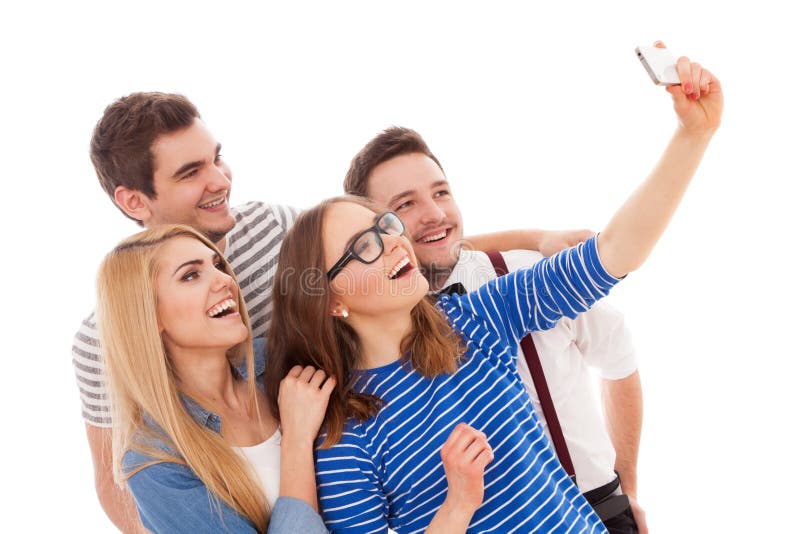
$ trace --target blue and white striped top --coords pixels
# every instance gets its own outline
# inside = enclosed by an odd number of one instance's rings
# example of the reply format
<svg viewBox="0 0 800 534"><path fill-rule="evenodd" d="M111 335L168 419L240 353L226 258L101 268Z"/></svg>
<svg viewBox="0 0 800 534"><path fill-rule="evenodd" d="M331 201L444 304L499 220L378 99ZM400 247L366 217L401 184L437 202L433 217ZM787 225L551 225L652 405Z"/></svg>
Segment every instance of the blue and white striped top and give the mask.
<svg viewBox="0 0 800 534"><path fill-rule="evenodd" d="M317 482L324 521L333 532L385 532L388 526L400 533L423 532L446 497L447 484L439 451L456 424L464 422L486 433L495 457L486 469L484 501L473 517L468 532L510 532L601 533L606 529L560 465L540 424L516 370L516 344L528 331L552 328L561 316L574 317L605 295L617 281L601 267L595 238L525 269L491 281L469 295L440 296L438 303L452 325L467 340L467 351L456 372L426 379L401 361L377 368L357 372L354 389L379 396L386 403L377 415L365 422L347 421L342 440L330 449L316 449Z"/></svg>

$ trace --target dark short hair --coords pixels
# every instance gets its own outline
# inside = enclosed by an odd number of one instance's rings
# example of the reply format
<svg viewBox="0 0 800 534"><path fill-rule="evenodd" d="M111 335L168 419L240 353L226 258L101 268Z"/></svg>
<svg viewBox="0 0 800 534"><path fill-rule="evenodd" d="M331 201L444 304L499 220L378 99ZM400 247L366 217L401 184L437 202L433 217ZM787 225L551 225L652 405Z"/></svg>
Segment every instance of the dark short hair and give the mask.
<svg viewBox="0 0 800 534"><path fill-rule="evenodd" d="M368 182L370 176L376 167L382 163L401 155L420 153L432 159L439 167L444 172L441 164L431 151L421 136L414 130L402 127L393 126L386 129L367 143L353 158L343 184L345 193L365 197L367 196Z"/></svg>
<svg viewBox="0 0 800 534"><path fill-rule="evenodd" d="M140 191L151 198L155 198L154 179L154 160L151 146L159 136L187 128L200 116L195 106L184 95L155 92L138 92L118 99L107 107L95 127L90 145L90 156L101 185L113 202L115 189L119 186Z"/></svg>

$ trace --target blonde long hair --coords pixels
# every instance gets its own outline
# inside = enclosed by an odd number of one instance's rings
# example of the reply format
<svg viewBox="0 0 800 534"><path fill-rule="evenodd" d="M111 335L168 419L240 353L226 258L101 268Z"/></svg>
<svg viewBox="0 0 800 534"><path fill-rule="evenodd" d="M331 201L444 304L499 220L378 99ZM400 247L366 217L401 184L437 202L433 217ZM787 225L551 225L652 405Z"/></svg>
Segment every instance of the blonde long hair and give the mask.
<svg viewBox="0 0 800 534"><path fill-rule="evenodd" d="M226 272L235 279L234 273L212 242L187 225L165 225L138 233L123 241L105 257L98 274L98 321L108 379L113 421L112 448L115 481L120 484L142 469L161 462L172 462L188 466L215 496L249 519L259 531L266 532L269 516L267 501L248 464L215 432L196 423L181 402L182 391L161 338L158 325L156 280L159 252L169 240L180 237L197 239L219 255ZM246 359L249 398L248 413L258 412L250 325L242 295L238 291L238 308L248 331L247 339L229 351L229 357ZM127 450L137 450L150 457L151 461L136 466L128 472L123 472L122 459ZM164 451L154 445L153 439L164 441L175 453ZM161 434L144 421L147 415L161 428ZM202 398L193 398L200 405L209 406Z"/></svg>

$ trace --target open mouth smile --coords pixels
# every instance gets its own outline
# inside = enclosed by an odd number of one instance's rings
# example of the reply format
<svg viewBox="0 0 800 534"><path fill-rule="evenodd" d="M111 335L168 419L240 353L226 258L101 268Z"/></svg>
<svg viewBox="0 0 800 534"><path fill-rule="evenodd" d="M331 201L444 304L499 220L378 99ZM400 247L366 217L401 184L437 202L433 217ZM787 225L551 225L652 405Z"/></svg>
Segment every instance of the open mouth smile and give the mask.
<svg viewBox="0 0 800 534"><path fill-rule="evenodd" d="M230 316L235 314L238 315L235 301L231 298L227 298L213 306L207 311L207 315L211 318L217 319Z"/></svg>
<svg viewBox="0 0 800 534"><path fill-rule="evenodd" d="M433 233L429 233L417 239L416 242L422 244L436 243L446 239L449 235L452 229L448 228L437 231L438 232Z"/></svg>
<svg viewBox="0 0 800 534"><path fill-rule="evenodd" d="M222 197L218 199L208 203L199 205L199 208L204 209L212 209L217 207L223 204L226 200L226 196L222 196Z"/></svg>
<svg viewBox="0 0 800 534"><path fill-rule="evenodd" d="M411 271L414 267L411 263L408 256L404 256L390 271L387 276L390 280L394 280L402 277Z"/></svg>

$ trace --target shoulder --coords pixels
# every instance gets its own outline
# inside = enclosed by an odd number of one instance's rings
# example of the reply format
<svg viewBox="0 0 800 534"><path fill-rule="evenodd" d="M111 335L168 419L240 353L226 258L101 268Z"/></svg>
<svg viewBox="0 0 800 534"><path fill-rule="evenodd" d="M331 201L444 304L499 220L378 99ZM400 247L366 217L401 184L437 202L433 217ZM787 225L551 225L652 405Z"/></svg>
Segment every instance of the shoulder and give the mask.
<svg viewBox="0 0 800 534"><path fill-rule="evenodd" d="M459 282L463 284L468 291L474 291L489 281L496 278L495 270L487 253L475 250L462 250L458 261L451 274L448 283ZM511 250L500 252L510 272L528 268L545 257L537 251L525 250Z"/></svg>
<svg viewBox="0 0 800 534"><path fill-rule="evenodd" d="M81 323L73 338L72 350L73 360L73 364L77 370L80 370L92 374L91 379L96 380L97 369L103 366L100 360L101 349L100 344L100 337L95 318L94 312L81 322Z"/></svg>
<svg viewBox="0 0 800 534"><path fill-rule="evenodd" d="M266 338L264 337L255 337L252 341L254 356L257 365L265 362Z"/></svg>
<svg viewBox="0 0 800 534"><path fill-rule="evenodd" d="M90 315L83 319L74 337L74 346L78 346L79 343L95 347L99 347L99 332L97 326L95 312L93 311Z"/></svg>
<svg viewBox="0 0 800 534"><path fill-rule="evenodd" d="M282 238L286 230L286 214L280 207L268 205L262 202L254 201L235 207L231 211L235 218L235 226L227 235L226 257L235 270L251 265L252 261L266 253L272 258L277 254Z"/></svg>
<svg viewBox="0 0 800 534"><path fill-rule="evenodd" d="M263 376L266 370L266 339L263 337L255 337L253 341L254 369L255 375L261 386Z"/></svg>
<svg viewBox="0 0 800 534"><path fill-rule="evenodd" d="M231 210L235 218L235 226L227 235L228 248L226 254L229 261L233 263L239 256L247 257L252 256L255 250L267 249L273 250L276 255L283 236L293 223L299 211L287 206L270 205L259 201L254 201L236 207Z"/></svg>
<svg viewBox="0 0 800 534"><path fill-rule="evenodd" d="M283 228L288 228L299 213L298 209L293 207L275 204L270 204L260 201L252 201L232 208L231 210L237 222L237 226L241 226L251 224L255 221L266 219L276 220Z"/></svg>
<svg viewBox="0 0 800 534"><path fill-rule="evenodd" d="M263 202L259 201L251 201L231 208L231 212L237 220L250 215L255 212L262 212L266 210L267 204Z"/></svg>
<svg viewBox="0 0 800 534"><path fill-rule="evenodd" d="M364 422L359 422L351 418L346 421L343 428L342 436L336 444L323 448L322 445L327 436L327 432L320 434L317 442L316 453L318 461L326 461L331 462L346 461L358 458L370 458L371 454L368 450L368 438L366 430L369 423L375 421L373 417Z"/></svg>
<svg viewBox="0 0 800 534"><path fill-rule="evenodd" d="M509 271L513 271L530 267L546 257L538 251L517 249L515 250L502 251L502 255L508 266Z"/></svg>

